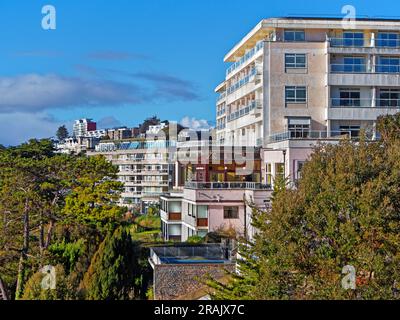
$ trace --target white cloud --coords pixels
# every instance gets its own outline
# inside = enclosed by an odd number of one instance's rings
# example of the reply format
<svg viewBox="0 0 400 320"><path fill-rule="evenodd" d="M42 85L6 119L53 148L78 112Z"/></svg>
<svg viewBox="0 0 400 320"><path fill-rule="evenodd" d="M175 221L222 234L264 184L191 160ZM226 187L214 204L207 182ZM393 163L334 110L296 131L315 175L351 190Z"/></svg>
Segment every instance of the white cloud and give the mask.
<svg viewBox="0 0 400 320"><path fill-rule="evenodd" d="M198 119L187 116L180 121L181 126L187 127L194 130L204 130L209 129L212 127L207 120L202 119Z"/></svg>
<svg viewBox="0 0 400 320"><path fill-rule="evenodd" d="M35 138L49 138L55 136L55 133L58 127L63 124L43 113L36 114L18 113L13 113L11 114L0 114L0 144L7 145L17 145L30 139ZM71 125L65 124L69 127Z"/></svg>
<svg viewBox="0 0 400 320"><path fill-rule="evenodd" d="M142 90L133 85L106 80L97 80L85 79L77 77L68 77L52 74L46 75L30 74L11 77L0 77L0 113L19 112L32 113L54 108L65 108L83 106L95 106L100 107L106 105L120 105L128 103L138 103L145 100Z"/></svg>

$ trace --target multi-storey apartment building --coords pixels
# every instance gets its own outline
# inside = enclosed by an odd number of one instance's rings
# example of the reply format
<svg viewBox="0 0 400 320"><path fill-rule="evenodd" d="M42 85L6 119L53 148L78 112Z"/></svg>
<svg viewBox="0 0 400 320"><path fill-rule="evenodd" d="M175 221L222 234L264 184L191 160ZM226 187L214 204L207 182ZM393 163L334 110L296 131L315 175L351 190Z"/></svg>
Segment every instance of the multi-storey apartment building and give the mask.
<svg viewBox="0 0 400 320"><path fill-rule="evenodd" d="M268 205L271 193L271 185L261 184L261 161L259 148L249 147L238 147L218 146L208 140L179 142L177 146L175 190L160 197L160 209L162 224L162 233L165 240L170 241L186 241L193 236L199 236L203 237L210 232L216 232L228 234L235 236L251 236L254 231L251 224L252 205L265 209ZM179 192L176 190L181 187Z"/></svg>
<svg viewBox="0 0 400 320"><path fill-rule="evenodd" d="M122 142L112 141L104 141L98 144L94 150L87 152L88 156L103 155L111 162L119 168L118 176L120 181L124 183L124 190L121 196L121 205L129 207L140 207L143 213L151 204L158 204L160 195L167 192L174 182L174 167L169 158L169 150L173 143L165 140L157 141L126 141Z"/></svg>
<svg viewBox="0 0 400 320"><path fill-rule="evenodd" d="M263 20L226 54L224 61L230 63L226 73L226 78L215 90L220 94L217 103L217 140L221 143L236 145L257 145L263 147L263 173L264 183L272 183L273 175L283 173L293 179L297 179L302 163L306 160L317 140L323 140L334 143L345 136L356 138L364 128L373 138L375 134L375 122L379 115L397 113L400 108L400 20L370 19L358 19L352 22L331 18L296 18L272 18Z"/></svg>
<svg viewBox="0 0 400 320"><path fill-rule="evenodd" d="M87 136L88 132L92 131L96 131L97 127L97 126L96 122L92 121L92 119L85 119L87 118L83 119L75 120L74 124L73 125L73 135L75 138L78 137L82 137Z"/></svg>
<svg viewBox="0 0 400 320"><path fill-rule="evenodd" d="M162 197L162 208L163 234L166 240L185 240L193 234L202 235L218 228L222 225L234 226L239 233L245 232L251 238L251 227L247 228L250 211L243 196L253 199L257 207L266 207L274 180L279 174L294 181L300 177L302 166L318 142L335 143L346 137L357 138L363 128L372 139L376 136L375 124L379 115L398 113L400 106L400 20L360 19L352 22L331 18L272 18L263 20L226 54L224 61L230 63L224 81L214 90L219 94L216 110L216 143L224 147L244 146L260 147L253 152L260 155L261 161L252 171L260 172L261 178L254 174L251 178L235 173L226 174L228 167L224 162L204 168L197 164L193 165L200 174L185 175L185 186L181 195L166 195ZM236 216L235 222L224 218Z"/></svg>

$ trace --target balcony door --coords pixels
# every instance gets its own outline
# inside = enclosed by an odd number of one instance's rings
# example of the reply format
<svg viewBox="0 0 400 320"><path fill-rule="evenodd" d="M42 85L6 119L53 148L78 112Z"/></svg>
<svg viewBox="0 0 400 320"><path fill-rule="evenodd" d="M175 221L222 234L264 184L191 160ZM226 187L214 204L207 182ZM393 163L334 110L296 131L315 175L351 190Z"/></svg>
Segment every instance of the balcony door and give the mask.
<svg viewBox="0 0 400 320"><path fill-rule="evenodd" d="M378 105L382 107L399 107L400 105L400 90L396 89L382 89L380 90L379 99L379 103Z"/></svg>
<svg viewBox="0 0 400 320"><path fill-rule="evenodd" d="M354 89L340 89L340 93L339 106L346 107L359 107L361 106L361 102L360 97L361 97L360 90Z"/></svg>
<svg viewBox="0 0 400 320"><path fill-rule="evenodd" d="M364 57L344 57L343 62L344 60L344 67L343 65L344 70L343 71L347 73L359 73L366 72L366 68L365 59Z"/></svg>
<svg viewBox="0 0 400 320"><path fill-rule="evenodd" d="M298 118L292 117L294 118L288 118L288 129L290 136L290 138L308 138L310 135L311 118Z"/></svg>

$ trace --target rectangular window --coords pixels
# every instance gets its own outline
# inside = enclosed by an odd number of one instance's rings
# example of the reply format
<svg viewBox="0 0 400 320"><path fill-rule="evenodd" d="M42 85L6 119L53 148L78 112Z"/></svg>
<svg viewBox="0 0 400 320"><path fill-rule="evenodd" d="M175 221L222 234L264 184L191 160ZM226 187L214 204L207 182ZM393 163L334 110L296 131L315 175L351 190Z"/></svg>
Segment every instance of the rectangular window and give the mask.
<svg viewBox="0 0 400 320"><path fill-rule="evenodd" d="M360 133L360 126L352 125L354 126L345 125L347 126L340 126L340 130L342 135L350 135L351 138L358 137Z"/></svg>
<svg viewBox="0 0 400 320"><path fill-rule="evenodd" d="M268 185L272 185L272 165L271 163L267 163L266 166L266 184Z"/></svg>
<svg viewBox="0 0 400 320"><path fill-rule="evenodd" d="M305 163L305 161L297 161L296 180L297 178L297 180L301 178L301 171Z"/></svg>
<svg viewBox="0 0 400 320"><path fill-rule="evenodd" d="M301 42L305 41L305 31L303 30L285 30L284 33L284 40L290 42L297 42L297 41Z"/></svg>
<svg viewBox="0 0 400 320"><path fill-rule="evenodd" d="M344 57L344 66L343 71L346 72L353 73L357 73L366 72L366 68L365 59L364 57L355 57L349 56L351 57Z"/></svg>
<svg viewBox="0 0 400 320"><path fill-rule="evenodd" d="M346 89L340 89L340 98L338 102L339 102L339 106L352 107L359 107L361 104L360 95L360 90Z"/></svg>
<svg viewBox="0 0 400 320"><path fill-rule="evenodd" d="M239 208L237 207L224 207L224 219L238 219L239 217Z"/></svg>
<svg viewBox="0 0 400 320"><path fill-rule="evenodd" d="M376 72L387 73L399 73L400 71L400 58L398 57L388 57L382 56L378 58L378 64L376 67Z"/></svg>
<svg viewBox="0 0 400 320"><path fill-rule="evenodd" d="M204 205L200 205L198 206L197 207L197 218L206 219L208 218L208 206Z"/></svg>
<svg viewBox="0 0 400 320"><path fill-rule="evenodd" d="M288 117L288 130L290 133L290 138L305 138L309 137L310 131L311 122L311 118L293 117Z"/></svg>
<svg viewBox="0 0 400 320"><path fill-rule="evenodd" d="M378 106L383 107L399 107L400 105L400 91L397 89L381 89L379 95L379 97Z"/></svg>
<svg viewBox="0 0 400 320"><path fill-rule="evenodd" d="M364 33L360 32L354 32L348 31L343 33L343 42L344 46L351 47L363 47L364 45Z"/></svg>
<svg viewBox="0 0 400 320"><path fill-rule="evenodd" d="M307 90L305 86L289 86L285 87L285 97L286 103L306 103L307 97Z"/></svg>
<svg viewBox="0 0 400 320"><path fill-rule="evenodd" d="M394 48L399 47L399 34L397 33L393 33L381 32L383 33L378 33L378 37L376 41L376 46L379 47L387 47Z"/></svg>
<svg viewBox="0 0 400 320"><path fill-rule="evenodd" d="M285 68L306 68L306 54L285 54Z"/></svg>

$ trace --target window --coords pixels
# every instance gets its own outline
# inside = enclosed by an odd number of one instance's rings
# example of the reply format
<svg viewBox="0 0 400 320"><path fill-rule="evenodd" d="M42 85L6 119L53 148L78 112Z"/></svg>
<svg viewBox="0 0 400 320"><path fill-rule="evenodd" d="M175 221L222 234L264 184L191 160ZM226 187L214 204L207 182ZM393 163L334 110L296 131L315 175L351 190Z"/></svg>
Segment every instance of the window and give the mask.
<svg viewBox="0 0 400 320"><path fill-rule="evenodd" d="M301 178L301 171L305 163L305 161L297 161L296 180L297 178L297 180Z"/></svg>
<svg viewBox="0 0 400 320"><path fill-rule="evenodd" d="M238 219L239 217L239 208L237 207L224 207L224 219Z"/></svg>
<svg viewBox="0 0 400 320"><path fill-rule="evenodd" d="M242 136L245 136L246 134L246 129L244 128L241 130Z"/></svg>
<svg viewBox="0 0 400 320"><path fill-rule="evenodd" d="M351 107L355 106L359 107L361 105L360 94L360 90L356 89L340 89L340 97L339 101L336 101L336 103L339 102L339 106L347 106Z"/></svg>
<svg viewBox="0 0 400 320"><path fill-rule="evenodd" d="M290 137L293 138L307 138L309 135L310 130L311 120L310 118L306 118L295 117L291 118L288 118L288 130L290 133Z"/></svg>
<svg viewBox="0 0 400 320"><path fill-rule="evenodd" d="M285 54L285 68L306 68L306 54Z"/></svg>
<svg viewBox="0 0 400 320"><path fill-rule="evenodd" d="M385 107L399 107L400 105L400 91L397 89L381 89L379 95L379 97L378 106Z"/></svg>
<svg viewBox="0 0 400 320"><path fill-rule="evenodd" d="M267 163L266 166L266 184L268 185L272 185L272 165L271 163Z"/></svg>
<svg viewBox="0 0 400 320"><path fill-rule="evenodd" d="M366 68L365 59L364 57L344 57L344 67L343 71L346 72L354 73L361 72L366 72Z"/></svg>
<svg viewBox="0 0 400 320"><path fill-rule="evenodd" d="M208 218L208 206L204 205L199 205L197 208L197 218L204 219Z"/></svg>
<svg viewBox="0 0 400 320"><path fill-rule="evenodd" d="M350 137L358 137L360 133L360 126L354 125L348 125L344 126L340 126L340 130L342 135L350 135Z"/></svg>
<svg viewBox="0 0 400 320"><path fill-rule="evenodd" d="M306 103L307 98L306 87L304 86L289 86L285 87L285 97L286 103Z"/></svg>
<svg viewBox="0 0 400 320"><path fill-rule="evenodd" d="M400 58L398 57L379 57L378 60L378 64L376 67L376 72L389 73L398 73L400 68Z"/></svg>
<svg viewBox="0 0 400 320"><path fill-rule="evenodd" d="M355 47L363 47L364 45L364 34L361 32L344 32L343 35L343 42L344 46Z"/></svg>
<svg viewBox="0 0 400 320"><path fill-rule="evenodd" d="M285 30L284 33L284 40L287 41L305 41L305 31L303 30Z"/></svg>
<svg viewBox="0 0 400 320"><path fill-rule="evenodd" d="M390 47L392 48L399 47L399 34L395 33L380 33L378 34L378 38L376 41L376 46L379 47Z"/></svg>
<svg viewBox="0 0 400 320"><path fill-rule="evenodd" d="M284 163L275 163L275 179L279 177L284 179L285 177L285 167Z"/></svg>

